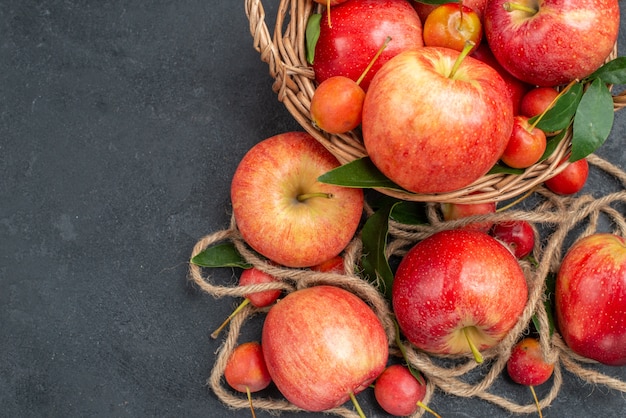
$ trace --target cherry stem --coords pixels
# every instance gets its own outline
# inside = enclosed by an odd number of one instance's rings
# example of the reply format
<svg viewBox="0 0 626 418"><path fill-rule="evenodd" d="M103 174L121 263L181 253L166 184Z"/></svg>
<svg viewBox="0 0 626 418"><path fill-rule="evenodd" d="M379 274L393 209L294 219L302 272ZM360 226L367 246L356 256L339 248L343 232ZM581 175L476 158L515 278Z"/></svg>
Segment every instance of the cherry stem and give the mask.
<svg viewBox="0 0 626 418"><path fill-rule="evenodd" d="M513 2L507 2L503 3L503 5L504 9L508 12L517 11L523 11L528 13L535 14L538 12L538 9Z"/></svg>
<svg viewBox="0 0 626 418"><path fill-rule="evenodd" d="M560 98L575 84L579 81L575 80L572 80L568 85L564 87L550 103L547 107L534 121L530 126L529 128L529 132L531 132L537 125L541 120L554 105L557 101Z"/></svg>
<svg viewBox="0 0 626 418"><path fill-rule="evenodd" d="M248 298L245 298L237 307L211 335L212 339L216 339L219 334L234 317L246 306L251 302Z"/></svg>
<svg viewBox="0 0 626 418"><path fill-rule="evenodd" d="M474 41L468 40L467 40L462 50L456 60L448 76L448 78L453 78L458 70L461 64L465 58L470 52L475 45Z"/></svg>
<svg viewBox="0 0 626 418"><path fill-rule="evenodd" d="M534 193L536 188L531 188L530 190L520 197L508 204L500 208L496 209L496 212L502 212L520 203L526 199L531 195Z"/></svg>
<svg viewBox="0 0 626 418"><path fill-rule="evenodd" d="M459 6L460 18L459 25L457 28L457 30L461 31L463 26L463 0L459 0Z"/></svg>
<svg viewBox="0 0 626 418"><path fill-rule="evenodd" d="M537 407L539 418L543 418L542 412L541 409L540 404L533 386L531 385L529 385L529 387L533 396L534 401Z"/></svg>
<svg viewBox="0 0 626 418"><path fill-rule="evenodd" d="M333 193L315 192L313 193L304 193L297 196L296 198L298 202L303 202L309 199L317 197L328 198L333 198Z"/></svg>
<svg viewBox="0 0 626 418"><path fill-rule="evenodd" d="M246 392L249 403L250 408L252 416L252 418L256 418L255 410L254 409L252 399L251 392L248 386L246 386Z"/></svg>
<svg viewBox="0 0 626 418"><path fill-rule="evenodd" d="M438 418L441 418L441 416L435 412L425 404L421 401L418 401L417 404L420 407L434 416Z"/></svg>
<svg viewBox="0 0 626 418"><path fill-rule="evenodd" d="M332 28L331 17L331 0L327 0L326 4L327 16L327 20L329 28Z"/></svg>
<svg viewBox="0 0 626 418"><path fill-rule="evenodd" d="M383 43L365 69L356 82L357 85L361 85L360 84L375 62L379 57L384 50L392 39L390 36L387 36L384 41Z"/></svg>
<svg viewBox="0 0 626 418"><path fill-rule="evenodd" d="M356 397L353 392L350 392L349 395L352 402L360 418L366 418L366 417Z"/></svg>
<svg viewBox="0 0 626 418"><path fill-rule="evenodd" d="M480 364L481 363L483 362L483 357L471 338L470 339L469 331L469 327L463 327L463 332L465 336L471 351L474 357L476 362Z"/></svg>

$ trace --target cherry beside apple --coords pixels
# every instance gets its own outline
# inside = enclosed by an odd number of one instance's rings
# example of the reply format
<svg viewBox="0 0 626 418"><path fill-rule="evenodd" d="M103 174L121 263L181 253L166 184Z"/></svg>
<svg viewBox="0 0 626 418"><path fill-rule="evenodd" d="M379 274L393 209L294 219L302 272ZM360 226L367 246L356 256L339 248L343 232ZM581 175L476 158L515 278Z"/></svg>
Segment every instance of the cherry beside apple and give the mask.
<svg viewBox="0 0 626 418"><path fill-rule="evenodd" d="M473 204L453 203L448 202L440 204L444 221L449 221L456 220L472 216L492 214L496 212L496 202L477 203ZM493 227L493 222L489 221L485 222L472 222L463 226L462 229L469 229L487 233Z"/></svg>
<svg viewBox="0 0 626 418"><path fill-rule="evenodd" d="M517 259L521 259L529 255L533 250L535 243L535 232L532 226L529 222L522 220L512 220L514 221L497 222L494 226L491 232L492 235L510 249Z"/></svg>
<svg viewBox="0 0 626 418"><path fill-rule="evenodd" d="M529 118L543 114L551 107L559 96L559 91L552 87L547 87L536 87L529 90L522 96L520 104L520 114L521 114Z"/></svg>
<svg viewBox="0 0 626 418"><path fill-rule="evenodd" d="M483 33L481 20L478 14L471 8L462 4L461 2L450 2L438 6L430 12L424 22L423 31L424 44L427 46L434 46L447 47L462 52L468 40L474 43L472 50L477 48L481 41Z"/></svg>
<svg viewBox="0 0 626 418"><path fill-rule="evenodd" d="M541 409L534 387L543 384L552 376L555 364L546 362L543 355L539 341L533 337L526 337L519 341L512 349L511 354L507 362L507 370L508 374L514 382L529 387L538 410L539 416L542 416Z"/></svg>
<svg viewBox="0 0 626 418"><path fill-rule="evenodd" d="M567 167L557 174L544 182L544 185L551 191L560 195L569 195L574 194L582 190L587 180L589 171L588 161L584 158L571 163Z"/></svg>
<svg viewBox="0 0 626 418"><path fill-rule="evenodd" d="M255 415L251 394L257 392L266 388L271 384L271 379L264 360L261 344L255 340L238 345L231 353L228 358L224 371L224 377L229 386L236 390L247 394L248 399L253 418Z"/></svg>
<svg viewBox="0 0 626 418"><path fill-rule="evenodd" d="M438 414L422 402L426 394L427 386L416 379L407 367L400 364L392 364L385 369L376 380L374 386L374 392L375 398L379 405L389 414L395 416L408 416L414 414L420 407L437 417L440 418Z"/></svg>
<svg viewBox="0 0 626 418"><path fill-rule="evenodd" d="M527 168L533 165L539 161L543 155L546 149L547 143L546 135L544 131L536 127L536 123L531 124L528 117L521 115L517 115L514 119L512 132L506 147L501 157L502 162L513 168Z"/></svg>
<svg viewBox="0 0 626 418"><path fill-rule="evenodd" d="M211 335L212 338L216 338L219 334L227 325L243 308L249 304L259 308L268 306L275 302L282 293L281 289L273 289L255 292L244 295L244 299ZM275 277L270 275L254 267L243 270L240 276L238 285L243 286L277 282L280 280Z"/></svg>
<svg viewBox="0 0 626 418"><path fill-rule="evenodd" d="M354 129L361 124L363 104L365 97L365 91L361 88L360 84L392 38L387 37L359 78L355 81L350 78L339 75L327 78L318 85L311 99L310 108L311 118L314 124L325 131L332 134L342 134Z"/></svg>

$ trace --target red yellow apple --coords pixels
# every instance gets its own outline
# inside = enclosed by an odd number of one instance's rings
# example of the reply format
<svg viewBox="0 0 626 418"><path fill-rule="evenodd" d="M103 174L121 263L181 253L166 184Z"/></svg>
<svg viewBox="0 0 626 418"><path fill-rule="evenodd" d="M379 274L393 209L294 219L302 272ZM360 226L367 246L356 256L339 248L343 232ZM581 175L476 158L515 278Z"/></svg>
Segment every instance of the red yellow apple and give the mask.
<svg viewBox="0 0 626 418"><path fill-rule="evenodd" d="M626 365L626 241L623 237L608 233L597 233L576 241L569 249L563 259L557 274L555 293L555 308L558 329L567 345L578 354L605 364L617 366Z"/></svg>
<svg viewBox="0 0 626 418"><path fill-rule="evenodd" d="M494 346L515 326L527 300L527 283L521 268L512 253L491 236L480 232L458 229L438 232L419 242L407 253L398 266L392 288L392 303L399 327L409 341L418 348L433 354L450 354L457 355L473 353L478 362L482 360L481 351Z"/></svg>
<svg viewBox="0 0 626 418"><path fill-rule="evenodd" d="M541 86L555 86L586 77L602 65L612 51L618 36L620 17L618 0L543 0L539 2L535 0L492 0L487 3L484 15L484 25L485 37L489 44L494 55L503 67L518 78L531 84Z"/></svg>
<svg viewBox="0 0 626 418"><path fill-rule="evenodd" d="M290 293L270 309L264 322L262 333L262 341L264 356L272 380L285 398L295 405L308 411L320 412L341 405L370 385L385 368L388 358L388 339L380 320L369 306L354 294L338 287L322 285L303 289Z"/></svg>
<svg viewBox="0 0 626 418"><path fill-rule="evenodd" d="M341 187L318 182L317 177L340 165L337 159L307 132L288 132L265 139L253 146L241 160L232 179L231 198L235 220L243 238L257 252L278 264L291 267L307 267L319 264L339 254L352 239L361 219L363 208L363 193L361 189Z"/></svg>
<svg viewBox="0 0 626 418"><path fill-rule="evenodd" d="M440 47L422 47L400 53L382 66L371 83L364 102L362 121L363 141L371 160L383 174L400 186L414 193L436 193L453 191L467 186L488 172L499 159L507 144L513 125L513 113L512 104L502 77L492 67L470 56L463 58L458 51Z"/></svg>
<svg viewBox="0 0 626 418"><path fill-rule="evenodd" d="M331 76L344 76L357 81L388 36L393 38L367 73L360 84L364 91L367 91L372 78L382 65L398 53L407 49L423 45L422 30L422 22L407 0L360 0L358 1L348 1L331 8L332 27L329 27L326 12L322 16L318 40L316 44L313 65L316 80L319 84Z"/></svg>

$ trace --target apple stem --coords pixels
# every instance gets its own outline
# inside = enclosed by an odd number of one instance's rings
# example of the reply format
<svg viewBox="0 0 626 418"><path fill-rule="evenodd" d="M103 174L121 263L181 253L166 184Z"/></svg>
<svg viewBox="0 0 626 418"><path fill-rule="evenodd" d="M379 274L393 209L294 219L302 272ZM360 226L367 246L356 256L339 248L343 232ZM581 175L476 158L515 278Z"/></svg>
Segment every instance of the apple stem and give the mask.
<svg viewBox="0 0 626 418"><path fill-rule="evenodd" d="M309 199L317 197L330 198L328 199L333 198L333 194L331 193L317 192L313 193L304 193L297 196L298 203L299 202L303 202Z"/></svg>
<svg viewBox="0 0 626 418"><path fill-rule="evenodd" d="M513 2L505 2L503 5L504 9L508 12L516 11L523 11L535 15L538 11L538 9Z"/></svg>
<svg viewBox="0 0 626 418"><path fill-rule="evenodd" d="M249 403L250 408L252 416L252 418L256 418L255 410L254 409L251 394L251 392L248 386L246 386L246 392Z"/></svg>
<svg viewBox="0 0 626 418"><path fill-rule="evenodd" d="M390 36L387 36L384 41L383 43L367 66L358 79L357 78L356 84L359 85L362 81L373 65L387 46L392 39Z"/></svg>
<svg viewBox="0 0 626 418"><path fill-rule="evenodd" d="M531 385L529 385L529 387L533 396L534 401L537 407L539 418L543 418L542 412L541 409L538 398L537 399L536 391L535 391L533 386Z"/></svg>
<svg viewBox="0 0 626 418"><path fill-rule="evenodd" d="M475 45L474 41L468 40L465 43L464 47L455 61L455 62L448 76L448 78L453 78L465 58L470 52Z"/></svg>
<svg viewBox="0 0 626 418"><path fill-rule="evenodd" d="M425 404L421 401L418 401L417 404L420 407L434 416L438 418L441 418L441 416L435 412Z"/></svg>
<svg viewBox="0 0 626 418"><path fill-rule="evenodd" d="M233 318L236 315L246 306L250 303L250 300L246 297L224 321L212 334L211 332L211 338L216 339L219 334Z"/></svg>
<svg viewBox="0 0 626 418"><path fill-rule="evenodd" d="M484 361L482 355L470 337L469 332L469 327L463 327L463 332L465 336L471 351L474 357L476 362L480 364Z"/></svg>
<svg viewBox="0 0 626 418"><path fill-rule="evenodd" d="M350 392L349 395L352 402L360 418L366 418L366 417L356 397L353 392Z"/></svg>

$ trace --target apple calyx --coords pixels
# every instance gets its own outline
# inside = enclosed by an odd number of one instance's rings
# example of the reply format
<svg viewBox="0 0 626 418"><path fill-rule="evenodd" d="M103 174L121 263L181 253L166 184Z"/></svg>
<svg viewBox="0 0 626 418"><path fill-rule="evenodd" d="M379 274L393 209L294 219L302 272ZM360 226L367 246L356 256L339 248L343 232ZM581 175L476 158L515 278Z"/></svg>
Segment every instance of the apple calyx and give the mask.
<svg viewBox="0 0 626 418"><path fill-rule="evenodd" d="M216 339L221 331L225 328L228 323L246 306L250 303L250 299L246 298L231 312L231 313L217 329L210 334L211 338Z"/></svg>
<svg viewBox="0 0 626 418"><path fill-rule="evenodd" d="M334 197L335 196L331 193L319 192L314 192L310 193L305 193L299 194L296 198L298 202L304 202L309 199L319 197L323 198L327 198L329 199Z"/></svg>
<svg viewBox="0 0 626 418"><path fill-rule="evenodd" d="M392 39L390 36L387 36L383 42L383 43L374 56L370 61L365 69L360 76L356 81L356 84L359 85L365 77L371 68L382 53Z"/></svg>
<svg viewBox="0 0 626 418"><path fill-rule="evenodd" d="M536 14L539 10L536 8L527 6L519 3L511 2L506 2L502 4L504 8L507 12L518 11L522 11L528 13L532 15Z"/></svg>
<svg viewBox="0 0 626 418"><path fill-rule="evenodd" d="M467 326L462 329L462 330L467 342L476 362L480 364L484 361L482 355L474 343L470 335L470 331L476 327L471 326Z"/></svg>
<svg viewBox="0 0 626 418"><path fill-rule="evenodd" d="M351 391L349 394L351 400L360 418L366 418L366 417L354 393Z"/></svg>
<svg viewBox="0 0 626 418"><path fill-rule="evenodd" d="M448 73L448 78L453 79L455 75L463 61L474 47L475 43L468 39L465 43L464 47L455 61L453 66L449 74Z"/></svg>

